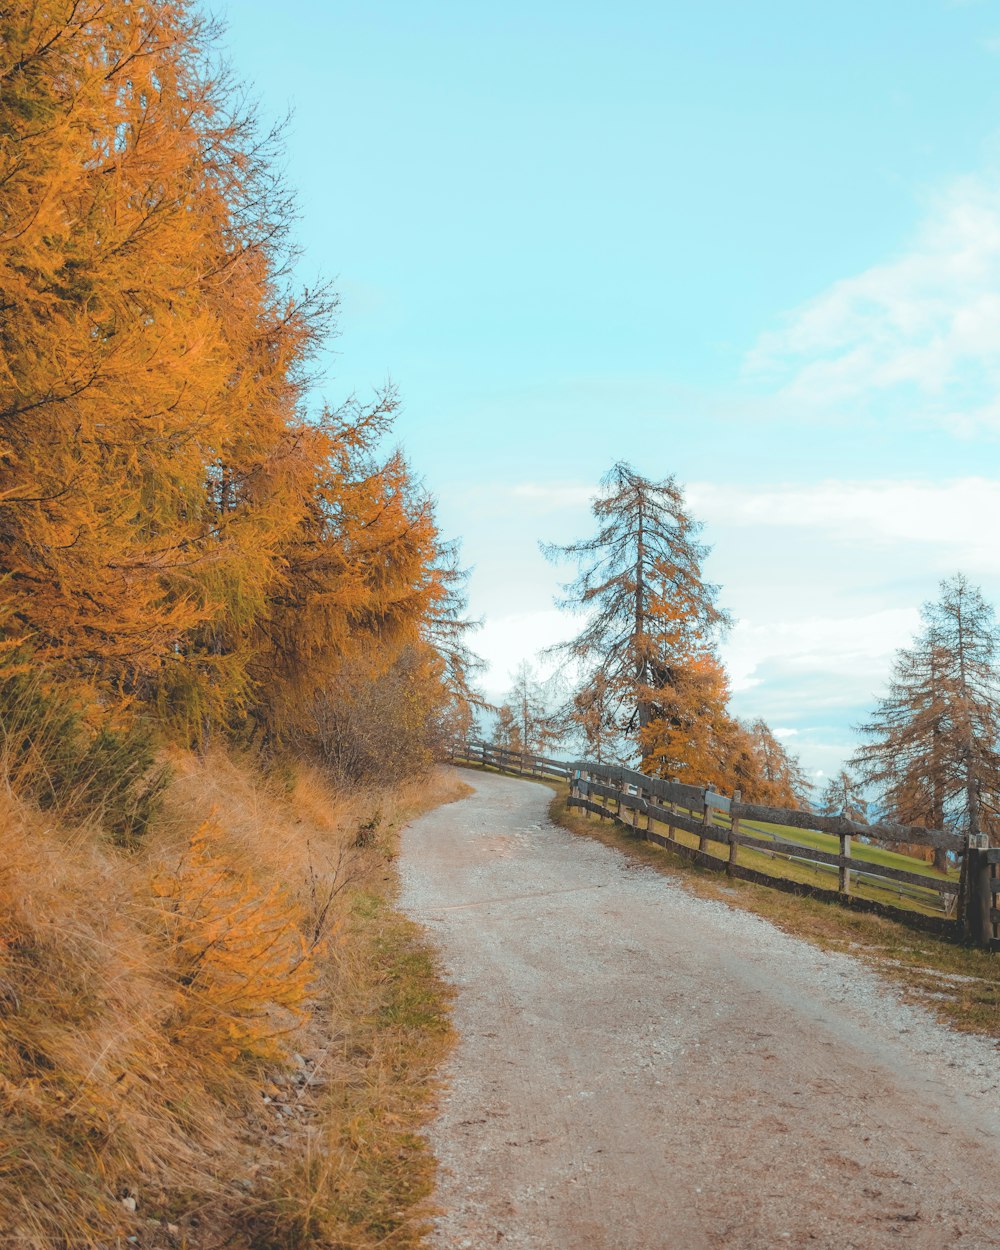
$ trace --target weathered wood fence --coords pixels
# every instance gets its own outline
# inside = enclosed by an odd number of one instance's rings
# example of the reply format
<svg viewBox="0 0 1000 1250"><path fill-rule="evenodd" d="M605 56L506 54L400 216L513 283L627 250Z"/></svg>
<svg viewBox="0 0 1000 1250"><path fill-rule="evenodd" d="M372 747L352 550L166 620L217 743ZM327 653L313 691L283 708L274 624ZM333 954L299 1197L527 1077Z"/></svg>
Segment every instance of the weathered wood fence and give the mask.
<svg viewBox="0 0 1000 1250"><path fill-rule="evenodd" d="M703 866L792 893L806 894L856 909L886 915L917 928L1000 950L1000 849L989 849L984 835L973 844L952 831L891 824L862 825L847 818L741 802L739 790L729 797L710 789L657 779L627 768L584 761L563 761L475 741L454 744L452 759L513 774L565 780L569 787L568 804L625 826L640 837L663 846ZM921 846L946 849L955 855L961 868L958 879L920 872L852 856L852 840L860 837L883 846ZM740 847L837 874L837 889L777 876L739 861ZM855 886L860 882L880 888L907 890L936 915L858 895ZM839 854L824 850L754 827L761 824L828 834L839 839ZM678 829L698 838L696 847L676 839ZM725 853L709 853L709 843L724 845Z"/></svg>

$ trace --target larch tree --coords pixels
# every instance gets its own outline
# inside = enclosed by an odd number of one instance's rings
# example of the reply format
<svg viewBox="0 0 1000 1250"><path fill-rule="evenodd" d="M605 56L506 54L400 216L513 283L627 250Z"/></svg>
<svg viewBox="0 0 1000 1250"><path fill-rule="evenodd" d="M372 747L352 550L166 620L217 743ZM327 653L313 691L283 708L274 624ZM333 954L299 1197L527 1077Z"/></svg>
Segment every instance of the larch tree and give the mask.
<svg viewBox="0 0 1000 1250"><path fill-rule="evenodd" d="M878 793L881 805L899 822L945 828L947 790L945 750L947 692L944 677L947 661L932 630L926 630L911 646L896 652L889 687L867 722L858 728L867 741L856 753L853 762L863 780Z"/></svg>
<svg viewBox="0 0 1000 1250"><path fill-rule="evenodd" d="M997 671L998 629L993 610L962 574L943 581L939 600L925 604L922 610L923 629L912 646L897 653L888 690L859 730L866 740L856 753L853 762L862 781L876 792L883 806L898 822L953 829L974 836L984 830L996 839L1000 806L1000 756L996 750L1000 733L1000 678ZM934 861L942 868L946 862L941 851Z"/></svg>
<svg viewBox="0 0 1000 1250"><path fill-rule="evenodd" d="M495 731L495 737L498 746L512 751L519 752L523 750L523 740L518 719L514 709L509 703L503 703L497 708Z"/></svg>
<svg viewBox="0 0 1000 1250"><path fill-rule="evenodd" d="M617 704L607 676L601 671L596 671L590 680L575 690L561 710L561 717L569 732L580 740L585 758L600 764L625 762L633 755L616 720Z"/></svg>
<svg viewBox="0 0 1000 1250"><path fill-rule="evenodd" d="M437 557L432 572L437 591L425 617L424 632L425 640L438 656L441 664L441 680L449 700L448 716L454 738L468 738L477 714L489 706L477 686L476 681L486 667L485 662L473 649L470 643L470 635L481 626L481 621L467 616L468 602L466 589L469 573L460 565L458 545L453 542L439 542Z"/></svg>
<svg viewBox="0 0 1000 1250"><path fill-rule="evenodd" d="M820 814L828 816L843 816L860 824L868 824L868 804L863 788L851 773L842 768L828 780L822 792L819 805Z"/></svg>
<svg viewBox="0 0 1000 1250"><path fill-rule="evenodd" d="M273 171L272 146L238 107L232 86L211 68L212 26L183 0L89 0L68 4L14 5L0 50L0 418L0 588L13 630L29 641L39 660L70 678L84 677L121 698L156 701L173 713L186 690L218 713L245 695L252 619L264 603L286 540L303 512L301 437L293 427L307 362L333 306L324 292L295 297L286 287L288 197Z"/></svg>
<svg viewBox="0 0 1000 1250"><path fill-rule="evenodd" d="M508 693L506 702L513 712L523 750L527 752L540 753L555 736L553 717L549 710L544 688L531 665L526 661L521 661L515 672L513 685Z"/></svg>
<svg viewBox="0 0 1000 1250"><path fill-rule="evenodd" d="M316 414L307 406L312 356L331 325L337 302L326 288L298 292L290 282L294 206L280 176L280 136L260 130L214 53L215 27L190 0L43 0L7 6L0 49L0 612L9 640L29 647L38 665L97 708L154 710L178 737L203 744L216 727L268 744L309 729L320 697L335 686L360 701L363 680L393 692L401 724L468 706L476 662L465 642L460 572L437 530L432 507L400 454L377 454L397 402L390 390L366 408L355 402ZM368 690L362 700L374 717L380 704Z"/></svg>
<svg viewBox="0 0 1000 1250"><path fill-rule="evenodd" d="M438 571L440 544L431 501L415 486L407 462L397 452L382 462L373 455L374 433L385 429L391 412L386 405L360 414L327 414L318 429L326 441L302 520L282 548L283 568L263 613L258 617L253 674L256 692L250 720L272 742L307 725L309 710L349 664L357 682L363 672L371 683L383 679L404 649L426 645L430 621L447 592Z"/></svg>
<svg viewBox="0 0 1000 1250"><path fill-rule="evenodd" d="M755 801L780 806L799 808L807 803L812 787L796 755L787 749L763 718L758 717L741 725L749 741L754 777L749 790L757 796Z"/></svg>
<svg viewBox="0 0 1000 1250"><path fill-rule="evenodd" d="M714 652L715 641L729 623L729 616L717 606L718 588L704 580L701 567L708 551L698 538L701 527L687 512L681 489L672 476L658 482L647 479L625 463L617 463L604 478L591 508L598 527L593 537L563 546L545 544L542 549L551 560L576 560L579 575L567 585L561 605L582 613L587 619L577 636L558 650L584 675L578 687L585 707L600 688L601 716L630 740L645 764L671 775L700 769L710 736L705 724L725 702L725 678Z"/></svg>

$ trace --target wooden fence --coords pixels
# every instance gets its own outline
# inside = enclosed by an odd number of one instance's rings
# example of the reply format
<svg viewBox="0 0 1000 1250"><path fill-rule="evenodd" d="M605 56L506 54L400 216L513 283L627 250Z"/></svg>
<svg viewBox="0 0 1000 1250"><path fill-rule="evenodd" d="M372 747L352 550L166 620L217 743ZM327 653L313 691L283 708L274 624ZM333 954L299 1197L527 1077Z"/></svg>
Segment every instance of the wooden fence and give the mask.
<svg viewBox="0 0 1000 1250"><path fill-rule="evenodd" d="M992 949L1000 949L1000 910L996 905L1000 887L1000 849L989 849L984 835L973 846L955 832L891 824L863 825L845 818L742 802L739 790L731 798L712 790L658 779L630 769L584 761L562 761L481 742L463 742L453 747L452 759L526 777L551 778L569 783L568 805L621 824L640 837L663 846L703 866L724 871L729 875L798 894L806 894L856 909L886 915L916 927ZM852 855L852 845L859 837L882 846L921 846L946 849L954 854L961 868L958 878L917 871L917 858L913 870ZM837 889L779 876L740 862L740 848L829 873L837 872ZM838 854L795 840L795 830L823 833L839 839ZM910 906L900 906L858 894L858 886L909 894ZM697 839L696 847L676 838L679 830Z"/></svg>

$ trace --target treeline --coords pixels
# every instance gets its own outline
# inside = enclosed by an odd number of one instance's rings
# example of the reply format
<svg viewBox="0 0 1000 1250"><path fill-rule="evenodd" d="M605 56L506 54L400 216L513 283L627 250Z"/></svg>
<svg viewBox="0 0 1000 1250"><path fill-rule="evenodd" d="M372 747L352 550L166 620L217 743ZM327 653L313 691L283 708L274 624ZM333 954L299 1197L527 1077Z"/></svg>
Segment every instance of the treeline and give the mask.
<svg viewBox="0 0 1000 1250"><path fill-rule="evenodd" d="M652 481L621 462L610 470L592 507L596 524L593 536L565 546L542 546L550 559L575 561L578 570L559 604L584 616L584 626L574 638L552 650L563 662L549 682L542 682L524 662L497 713L495 733L500 745L537 752L569 745L597 762L637 764L648 774L742 793L745 800L784 806L814 806L823 813L949 830L1000 839L1000 633L993 608L963 574L943 581L938 599L923 606L921 632L895 659L889 689L858 730L863 744L816 797L797 758L784 747L763 719L742 720L730 712L728 680L717 647L732 620L718 605L719 588L706 581L701 570L708 551L674 478ZM946 867L946 854L938 851L938 867Z"/></svg>
<svg viewBox="0 0 1000 1250"><path fill-rule="evenodd" d="M718 604L719 588L704 579L702 567L709 550L699 539L701 525L688 513L681 489L673 477L653 482L621 462L606 475L592 507L596 527L592 537L564 546L542 546L550 559L575 561L578 575L565 587L560 606L583 615L585 624L575 638L558 648L570 693L553 703L526 665L520 668L514 687L498 713L497 731L502 744L536 750L571 740L594 762L638 763L644 772L693 784L742 789L744 800L800 807L811 789L798 760L780 742L763 719L741 720L730 711L728 679L717 648L731 621Z"/></svg>
<svg viewBox="0 0 1000 1250"><path fill-rule="evenodd" d="M202 746L215 733L271 750L294 739L316 741L332 764L363 773L379 755L378 743L340 743L350 703L363 739L385 718L412 728L409 761L429 755L432 728L467 711L469 656L463 645L461 574L435 523L433 507L400 454L379 456L397 404L392 392L316 413L306 407L315 352L331 328L337 301L326 287L297 291L291 279L293 203L279 175L280 135L261 131L239 88L218 65L214 26L187 0L85 0L71 5L52 1L4 9L0 74L0 608L4 637L1 697L30 717L30 703L73 709L76 760L104 740L118 751L150 719L183 742ZM4 750L17 754L18 742L7 732Z"/></svg>

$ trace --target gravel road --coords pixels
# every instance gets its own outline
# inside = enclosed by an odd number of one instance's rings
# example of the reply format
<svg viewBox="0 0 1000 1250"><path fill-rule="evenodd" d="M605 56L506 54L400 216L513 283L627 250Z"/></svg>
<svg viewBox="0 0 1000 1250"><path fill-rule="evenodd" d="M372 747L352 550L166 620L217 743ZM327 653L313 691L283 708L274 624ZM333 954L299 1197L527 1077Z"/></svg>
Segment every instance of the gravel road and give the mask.
<svg viewBox="0 0 1000 1250"><path fill-rule="evenodd" d="M977 1250L1000 1246L1000 1054L990 1040L951 1033L849 956L824 953L747 913L692 896L679 884L604 846L555 827L546 819L551 790L534 783L468 772L476 794L417 820L402 837L403 907L429 929L458 992L454 1011L461 1040L445 1072L449 1091L428 1136L442 1166L433 1247L522 1250L771 1250L784 1246L834 1250L895 1248Z"/></svg>

